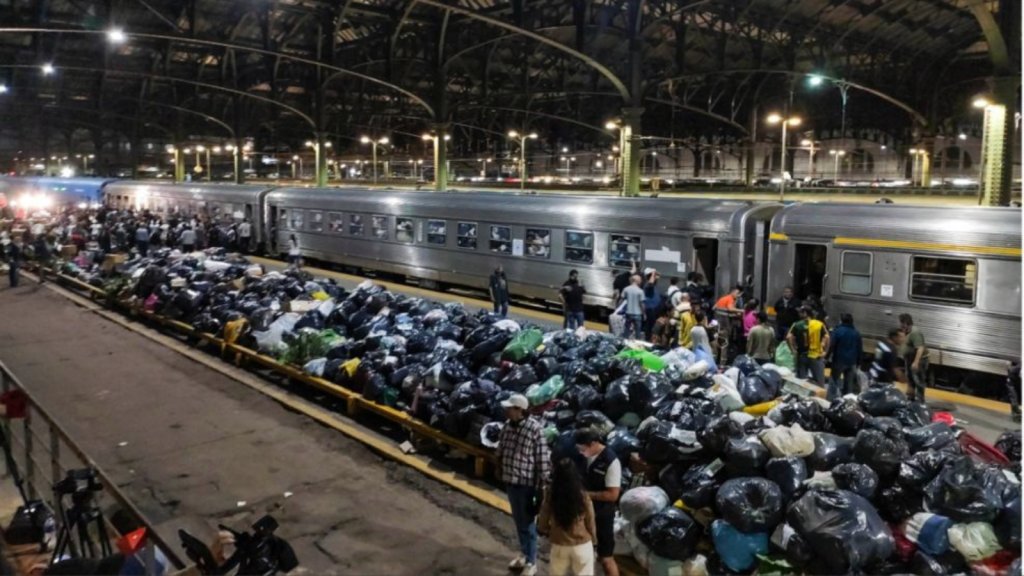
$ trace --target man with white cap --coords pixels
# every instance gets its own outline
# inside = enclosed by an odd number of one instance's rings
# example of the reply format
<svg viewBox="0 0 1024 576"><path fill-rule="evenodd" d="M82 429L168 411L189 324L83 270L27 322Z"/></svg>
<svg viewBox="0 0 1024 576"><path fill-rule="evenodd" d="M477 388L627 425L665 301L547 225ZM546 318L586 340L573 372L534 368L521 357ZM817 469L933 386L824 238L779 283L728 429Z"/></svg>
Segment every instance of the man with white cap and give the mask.
<svg viewBox="0 0 1024 576"><path fill-rule="evenodd" d="M502 430L496 452L499 471L504 482L517 532L521 553L509 565L510 570L519 571L522 576L532 576L536 575L537 543L536 517L539 511L541 495L550 474L550 455L540 422L530 416L528 399L521 394L514 394L501 403L507 418L506 424Z"/></svg>

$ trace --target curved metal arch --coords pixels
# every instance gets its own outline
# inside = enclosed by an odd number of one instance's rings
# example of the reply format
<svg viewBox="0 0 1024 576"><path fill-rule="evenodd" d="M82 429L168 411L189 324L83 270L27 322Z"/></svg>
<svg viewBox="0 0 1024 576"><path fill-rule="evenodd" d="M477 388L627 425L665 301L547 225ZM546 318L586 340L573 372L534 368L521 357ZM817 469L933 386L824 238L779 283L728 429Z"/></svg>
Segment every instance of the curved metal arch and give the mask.
<svg viewBox="0 0 1024 576"><path fill-rule="evenodd" d="M401 93L425 108L430 114L434 114L433 108L423 99L412 92L381 79L344 68L293 55L247 46L218 41L169 35L131 32L124 32L129 37L142 38L230 49L269 56L293 61L332 70L337 74L344 74L353 76L372 83L381 85ZM102 30L89 30L67 29L2 27L0 33L14 33L31 34L35 33L54 34L79 34L98 35L107 34Z"/></svg>
<svg viewBox="0 0 1024 576"><path fill-rule="evenodd" d="M519 113L538 116L572 124L607 135L612 133L602 127L552 114L532 110L509 107L503 107L480 104L471 105L460 106L461 109L471 110L481 108Z"/></svg>
<svg viewBox="0 0 1024 576"><path fill-rule="evenodd" d="M316 125L312 118L296 108L272 99L242 91L207 83L144 72L118 70L90 67L54 65L59 70L64 70L90 72L139 77L180 83L230 93L264 102L287 109L305 120L316 131ZM0 68L11 68L16 69L37 68L33 65L13 64L0 64Z"/></svg>
<svg viewBox="0 0 1024 576"><path fill-rule="evenodd" d="M213 116L183 107L145 99L125 97L126 96L116 96L107 100L136 102L142 104L171 109L181 112L198 116L225 129L232 138L236 137L234 130L225 122Z"/></svg>
<svg viewBox="0 0 1024 576"><path fill-rule="evenodd" d="M137 117L108 111L77 107L64 106L56 104L48 104L43 106L37 106L32 108L41 110L50 109L64 110L78 114L82 113L94 116L125 119L133 122L139 120ZM77 121L71 118L57 117L52 121L61 122L68 122L96 128L109 129L123 136L128 137L124 131L105 126ZM172 131L160 124L153 122L143 122L142 126L148 126L157 128L166 135L170 136Z"/></svg>
<svg viewBox="0 0 1024 576"><path fill-rule="evenodd" d="M644 101L648 101L671 106L692 112L727 124L745 135L749 135L748 129L742 125L724 116L700 108L685 104L668 100L650 97L646 97Z"/></svg>
<svg viewBox="0 0 1024 576"><path fill-rule="evenodd" d="M533 40L554 49L565 53L583 62L597 71L613 85L623 99L628 102L631 98L630 92L621 79L609 69L590 56L536 33L485 15L479 14L471 10L446 4L436 0L413 0L414 3L422 3L443 10L465 16L470 19L477 20L509 31Z"/></svg>
<svg viewBox="0 0 1024 576"><path fill-rule="evenodd" d="M670 81L681 80L689 77L710 76L720 74L724 75L735 74L760 74L783 75L802 77L814 75L835 82L845 82L850 88L854 88L877 97L905 111L922 126L930 124L922 114L907 104L896 98L878 90L855 82L811 72L803 72L783 70L757 69L737 69L733 70L722 70L690 73L663 80L660 84Z"/></svg>
<svg viewBox="0 0 1024 576"><path fill-rule="evenodd" d="M982 33L989 45L989 51L995 71L997 75L1010 74L1014 72L1013 62L1010 57L1008 48L1002 33L991 12L986 9L986 4L982 2L969 2L970 10L978 22Z"/></svg>

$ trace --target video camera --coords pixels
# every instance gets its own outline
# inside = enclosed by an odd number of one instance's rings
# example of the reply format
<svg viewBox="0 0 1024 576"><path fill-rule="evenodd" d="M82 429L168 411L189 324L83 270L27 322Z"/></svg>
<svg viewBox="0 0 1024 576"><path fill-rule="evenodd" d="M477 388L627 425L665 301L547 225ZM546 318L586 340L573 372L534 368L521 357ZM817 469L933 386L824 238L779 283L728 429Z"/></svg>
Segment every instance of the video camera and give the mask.
<svg viewBox="0 0 1024 576"><path fill-rule="evenodd" d="M268 576L279 572L288 573L299 565L293 549L283 538L273 535L279 525L273 517L266 515L252 525L253 533L235 531L223 525L217 527L232 534L235 540L235 553L222 564L218 563L207 545L183 530L179 530L179 537L188 557L194 562L202 575L222 575L227 574L237 567L237 576Z"/></svg>
<svg viewBox="0 0 1024 576"><path fill-rule="evenodd" d="M71 496L72 502L81 505L92 502L93 496L104 489L98 478L95 470L91 468L69 470L64 478L53 485L53 490L59 497L66 496Z"/></svg>

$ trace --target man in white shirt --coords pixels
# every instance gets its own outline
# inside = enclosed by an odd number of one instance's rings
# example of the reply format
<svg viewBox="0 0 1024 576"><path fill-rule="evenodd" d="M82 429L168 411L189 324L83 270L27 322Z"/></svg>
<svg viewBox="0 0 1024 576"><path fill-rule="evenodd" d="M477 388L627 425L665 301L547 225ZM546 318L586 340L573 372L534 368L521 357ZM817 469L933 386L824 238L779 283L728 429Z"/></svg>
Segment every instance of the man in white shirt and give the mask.
<svg viewBox="0 0 1024 576"><path fill-rule="evenodd" d="M582 476L583 486L593 503L597 533L596 554L607 576L618 576L619 572L614 556L614 518L621 489L622 477L621 463L612 449L604 445L601 436L590 427L575 431L574 439L577 449L586 459L586 466Z"/></svg>
<svg viewBox="0 0 1024 576"><path fill-rule="evenodd" d="M244 219L242 223L239 224L238 231L238 237L240 250L244 253L248 253L251 249L251 244L252 226L248 219Z"/></svg>

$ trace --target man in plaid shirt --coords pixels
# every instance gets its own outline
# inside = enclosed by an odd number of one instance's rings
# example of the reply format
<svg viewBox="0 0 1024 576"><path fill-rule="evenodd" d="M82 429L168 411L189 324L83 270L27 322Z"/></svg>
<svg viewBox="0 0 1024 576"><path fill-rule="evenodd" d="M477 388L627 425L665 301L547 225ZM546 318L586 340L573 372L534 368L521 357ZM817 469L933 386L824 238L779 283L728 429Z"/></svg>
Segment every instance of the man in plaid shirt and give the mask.
<svg viewBox="0 0 1024 576"><path fill-rule="evenodd" d="M509 570L520 571L521 576L534 576L536 572L537 542L536 519L544 486L550 476L550 456L548 447L543 436L541 424L528 415L529 402L522 394L515 394L501 403L508 419L500 435L497 451L498 466L501 472L501 478L505 483L514 522L516 526L521 552L509 565Z"/></svg>

